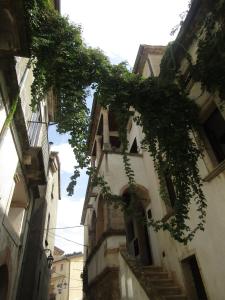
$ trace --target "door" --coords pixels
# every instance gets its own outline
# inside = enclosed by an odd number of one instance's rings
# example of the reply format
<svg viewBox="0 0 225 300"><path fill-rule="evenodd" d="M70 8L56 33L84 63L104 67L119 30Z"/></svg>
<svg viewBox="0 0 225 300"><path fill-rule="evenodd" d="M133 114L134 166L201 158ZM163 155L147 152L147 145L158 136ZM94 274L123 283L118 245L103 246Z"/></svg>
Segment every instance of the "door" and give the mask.
<svg viewBox="0 0 225 300"><path fill-rule="evenodd" d="M142 265L148 265L152 264L152 258L148 232L146 224L146 220L145 211L141 203L138 199L132 201L129 199L130 195L126 193L126 202L128 205L127 209L124 214L126 231L127 247L128 253L135 257Z"/></svg>

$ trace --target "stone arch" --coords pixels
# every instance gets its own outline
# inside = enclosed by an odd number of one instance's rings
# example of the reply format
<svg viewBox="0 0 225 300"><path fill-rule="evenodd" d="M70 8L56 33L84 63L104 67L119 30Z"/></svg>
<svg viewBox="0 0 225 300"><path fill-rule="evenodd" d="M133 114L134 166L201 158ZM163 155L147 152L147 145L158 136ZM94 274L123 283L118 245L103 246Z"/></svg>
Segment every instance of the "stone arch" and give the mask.
<svg viewBox="0 0 225 300"><path fill-rule="evenodd" d="M9 282L9 275L8 268L6 264L0 266L0 299L2 300L6 300L8 296Z"/></svg>
<svg viewBox="0 0 225 300"><path fill-rule="evenodd" d="M148 190L141 186L136 186L134 194L130 194L129 187L121 190L123 196L126 209L124 211L124 216L126 233L127 245L127 249L130 255L134 256L141 264L146 265L152 264L152 257L149 237L146 222L146 209L150 202L149 193L148 195Z"/></svg>
<svg viewBox="0 0 225 300"><path fill-rule="evenodd" d="M151 203L151 199L150 198L148 189L141 185L137 184L136 185L136 190L138 198L141 202L144 208L148 208L146 207ZM128 184L124 186L123 186L120 191L120 196L124 195L129 189L129 185Z"/></svg>

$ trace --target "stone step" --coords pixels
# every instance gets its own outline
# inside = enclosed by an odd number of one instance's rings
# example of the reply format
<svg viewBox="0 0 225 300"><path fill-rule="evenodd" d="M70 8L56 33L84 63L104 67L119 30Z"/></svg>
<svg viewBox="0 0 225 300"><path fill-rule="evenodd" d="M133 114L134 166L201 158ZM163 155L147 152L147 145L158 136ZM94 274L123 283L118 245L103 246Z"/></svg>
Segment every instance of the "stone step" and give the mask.
<svg viewBox="0 0 225 300"><path fill-rule="evenodd" d="M163 272L164 271L163 267L159 266L149 265L151 266L143 266L142 269L144 271L148 271L146 272L151 271L156 271Z"/></svg>
<svg viewBox="0 0 225 300"><path fill-rule="evenodd" d="M152 278L154 279L148 279L153 286L172 286L174 285L174 281L171 279L166 279L168 278L164 279L163 278L161 279L156 279Z"/></svg>
<svg viewBox="0 0 225 300"><path fill-rule="evenodd" d="M187 300L187 297L184 295L170 295L168 296L164 296L164 299L167 300Z"/></svg>
<svg viewBox="0 0 225 300"><path fill-rule="evenodd" d="M173 286L163 287L157 286L154 288L156 288L158 292L162 295L168 296L173 295L181 295L181 289L177 286Z"/></svg>
<svg viewBox="0 0 225 300"><path fill-rule="evenodd" d="M166 272L164 268L160 266L154 265L142 266L136 259L131 256L123 254L126 259L132 270L146 291L149 296L153 293L157 294L161 299L168 300L187 300L187 297L183 294L181 289L174 281L170 276L168 272Z"/></svg>
<svg viewBox="0 0 225 300"><path fill-rule="evenodd" d="M151 279L168 279L168 273L166 272L159 272L150 271L146 272L140 272L140 274L142 278L146 278L150 280L151 282Z"/></svg>

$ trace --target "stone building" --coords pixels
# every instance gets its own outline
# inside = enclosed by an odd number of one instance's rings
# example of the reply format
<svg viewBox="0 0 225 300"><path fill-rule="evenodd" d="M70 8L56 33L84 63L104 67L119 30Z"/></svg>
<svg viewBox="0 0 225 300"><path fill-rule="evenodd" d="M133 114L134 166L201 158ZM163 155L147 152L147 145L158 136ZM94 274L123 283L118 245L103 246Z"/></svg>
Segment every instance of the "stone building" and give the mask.
<svg viewBox="0 0 225 300"><path fill-rule="evenodd" d="M204 156L199 160L198 164L200 175L203 180L203 191L208 204L206 225L204 232L197 232L195 238L186 245L181 244L176 241L165 231L155 232L152 228L144 226L132 215L127 215L104 200L100 192L100 188L92 186L90 180L87 189L81 223L85 225L84 237L85 243L88 247L84 249L84 259L86 263L84 270L84 285L85 299L95 300L106 299L131 299L135 300L160 299L186 299L195 300L216 299L220 300L224 299L224 289L225 265L223 261L223 253L225 248L224 231L225 227L224 216L225 207L224 196L225 179L224 175L225 157L224 143L225 127L224 112L219 102L218 96L203 92L200 84L193 81L186 75L187 81L186 87L191 98L195 100L200 109L199 119L202 124L202 133L204 144ZM129 198L127 180L123 166L117 125L111 112L102 108L94 101L91 115L92 119L89 140L89 151L92 158L92 165L96 167L98 174L104 176L110 187L113 194L122 195L125 199ZM142 130L131 118L127 125L127 136L129 143L128 153L137 185L138 201L135 207L136 212L147 220L151 216L156 219L167 218L171 215L172 202L168 205L161 199L159 181L152 157L140 147L143 136ZM197 35L201 18L205 17L205 11L202 7L201 2L196 0L192 4L189 12L177 38L177 43L185 46L186 50L195 60L198 40ZM159 65L164 52L165 48L160 46L140 45L133 71L146 77L159 75ZM188 65L183 53L177 46L174 51L174 56L180 58L182 74L188 74ZM190 210L191 219L197 219L197 213L193 206Z"/></svg>
<svg viewBox="0 0 225 300"><path fill-rule="evenodd" d="M51 272L50 291L50 300L82 300L82 281L81 276L83 268L83 253L77 253L67 254L63 255L63 252L59 252L57 247L55 247L54 256L54 260Z"/></svg>
<svg viewBox="0 0 225 300"><path fill-rule="evenodd" d="M40 104L34 113L31 108L31 87L33 76L29 58L29 42L28 31L24 14L24 1L1 1L0 6L0 279L0 300L29 299L47 299L49 270L47 266L47 258L54 247L54 232L48 229L55 227L57 206L58 199L60 199L60 167L57 153L51 152L48 139L48 123L54 120L55 106L55 100L50 93Z"/></svg>

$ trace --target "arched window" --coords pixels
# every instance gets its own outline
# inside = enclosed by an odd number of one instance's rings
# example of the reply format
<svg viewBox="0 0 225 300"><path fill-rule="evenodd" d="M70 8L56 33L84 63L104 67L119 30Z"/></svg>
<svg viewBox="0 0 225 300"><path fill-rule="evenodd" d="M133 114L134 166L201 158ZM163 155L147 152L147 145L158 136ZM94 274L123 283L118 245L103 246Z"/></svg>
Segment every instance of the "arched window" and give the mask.
<svg viewBox="0 0 225 300"><path fill-rule="evenodd" d="M130 255L134 256L141 264L146 265L152 264L152 258L151 253L150 242L146 225L146 213L145 209L150 202L147 192L143 189L139 188L136 188L135 192L131 194L129 190L125 190L123 194L125 205L124 216L126 233L127 243L127 249Z"/></svg>

